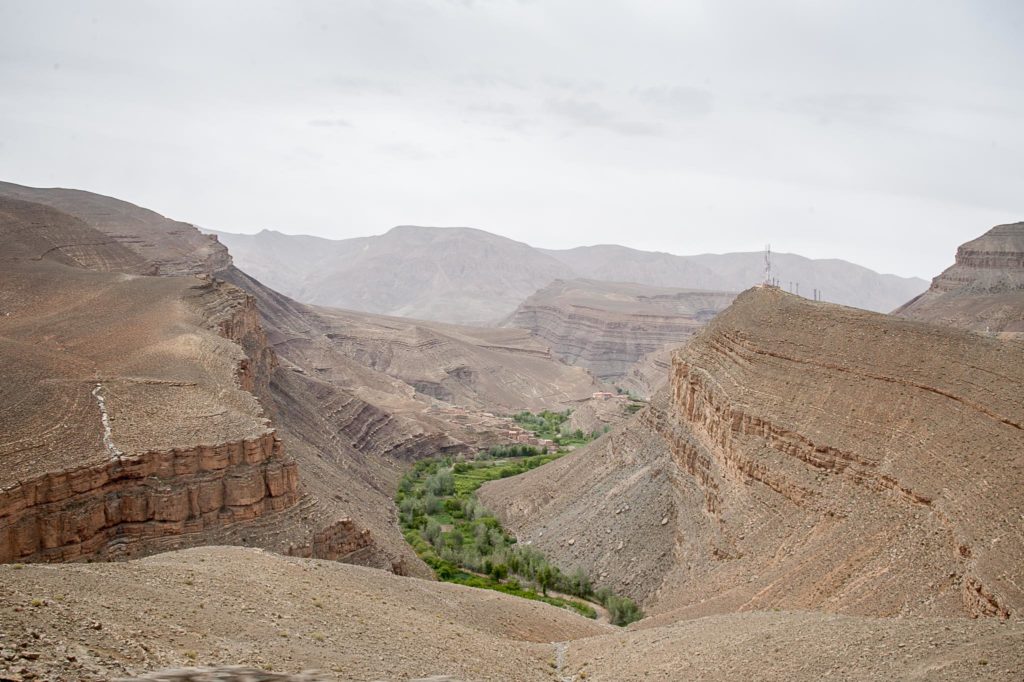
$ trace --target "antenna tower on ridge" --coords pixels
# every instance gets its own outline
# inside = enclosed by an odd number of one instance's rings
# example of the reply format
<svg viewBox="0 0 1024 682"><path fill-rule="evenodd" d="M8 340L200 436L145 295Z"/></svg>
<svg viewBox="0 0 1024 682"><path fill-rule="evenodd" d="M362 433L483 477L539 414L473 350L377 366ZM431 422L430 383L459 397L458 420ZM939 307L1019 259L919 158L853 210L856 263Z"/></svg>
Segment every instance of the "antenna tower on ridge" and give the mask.
<svg viewBox="0 0 1024 682"><path fill-rule="evenodd" d="M772 285L771 266L771 248L769 243L765 248L765 273L764 284L769 286Z"/></svg>

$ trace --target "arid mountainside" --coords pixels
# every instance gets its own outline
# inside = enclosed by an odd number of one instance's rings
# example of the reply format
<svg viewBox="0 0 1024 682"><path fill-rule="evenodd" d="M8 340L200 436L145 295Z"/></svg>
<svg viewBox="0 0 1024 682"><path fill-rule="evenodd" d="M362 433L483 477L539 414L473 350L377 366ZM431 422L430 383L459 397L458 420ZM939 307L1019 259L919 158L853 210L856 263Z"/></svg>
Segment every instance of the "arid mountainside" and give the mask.
<svg viewBox="0 0 1024 682"><path fill-rule="evenodd" d="M173 512L152 501L123 518L111 513L58 521L26 516L22 508L49 500L35 488L36 499L8 504L0 525L19 536L7 559L64 559L117 553L130 554L215 541L262 546L282 552L336 558L406 572L428 574L396 528L393 495L397 480L412 459L441 452L466 452L504 437L509 421L489 416L488 411L555 408L590 395L597 383L585 371L555 362L543 347L520 330L474 329L310 308L278 294L234 267L223 245L191 228L113 198L66 190L35 190L7 184L0 186L0 221L5 257L13 263L3 274L4 314L0 328L12 364L25 373L25 381L8 381L4 390L20 396L34 380L53 388L13 402L25 412L10 411L10 457L26 461L26 471L8 466L13 482L31 474L50 486L52 477L105 461L103 445L82 455L60 444L70 436L64 413L83 423L85 443L101 428L100 397L105 397L116 446L131 442L159 454L161 466L101 472L106 477L158 476L170 492L158 493L175 505ZM287 496L273 502L277 509L288 499L289 514L245 528L232 522L231 509L209 515L209 501L183 503L175 495L194 494L194 483L177 478L175 452L187 456L191 446L220 447L219 424L235 417L220 383L236 382L260 429L249 436L267 439L268 456L287 462ZM75 213L5 196L5 192L42 198ZM126 534L161 536L158 541L103 543ZM67 381L80 381L87 399L59 388ZM184 276L141 276L134 273L163 273L173 261ZM86 348L69 377L72 356L63 347ZM50 495L73 507L80 500L66 491ZM191 361L208 372L201 382L192 377ZM45 535L45 553L25 548ZM41 425L27 417L49 414L54 423ZM205 400L190 405L193 382ZM207 365L223 355L223 368L215 374ZM212 518L235 530L214 533ZM207 349L210 338L233 351ZM202 252L196 259L184 256L194 246ZM448 400L470 409L451 411ZM99 398L88 394L101 382ZM200 524L196 504L208 518ZM162 419L164 401L172 412ZM25 439L39 440L26 450Z"/></svg>
<svg viewBox="0 0 1024 682"><path fill-rule="evenodd" d="M0 351L5 380L0 383L0 462L0 561L62 561L86 558L128 556L202 542L237 542L260 527L274 525L299 502L297 470L252 391L253 367L236 341L242 334L259 334L245 295L234 287L195 277L143 277L118 271L136 269L146 261L78 220L41 205L0 198L0 239L6 247L0 265ZM269 536L265 543L285 552L290 544ZM311 538L296 535L291 540L297 549Z"/></svg>
<svg viewBox="0 0 1024 682"><path fill-rule="evenodd" d="M379 236L334 240L264 230L254 236L211 231L230 249L236 265L266 285L303 303L396 316L461 324L496 324L514 312L520 302L556 280L586 279L610 282L631 282L654 287L738 292L764 280L763 254L759 252L716 255L680 256L607 245L547 251L477 229L399 226ZM886 313L927 288L925 280L884 275L838 259L814 260L791 254L773 255L775 275L787 286L789 281L800 284L800 292L809 296L815 287L823 291L826 300Z"/></svg>
<svg viewBox="0 0 1024 682"><path fill-rule="evenodd" d="M648 356L679 345L732 302L735 293L695 290L667 289L627 283L602 282L593 280L558 280L526 299L506 321L505 325L526 329L550 347L554 355L568 364L585 367L602 380L614 383L627 375Z"/></svg>
<svg viewBox="0 0 1024 682"><path fill-rule="evenodd" d="M800 298L771 287L749 290L674 355L669 385L625 426L541 470L484 485L480 497L525 542L537 546L565 566L582 566L603 583L642 600L656 623L709 614L774 608L819 610L870 616L940 615L1018 617L1024 607L1024 524L1024 345Z"/></svg>
<svg viewBox="0 0 1024 682"><path fill-rule="evenodd" d="M630 281L651 286L738 292L764 281L764 253L748 252L684 256L655 252L647 252L615 245L598 245L565 250L543 250L549 255L563 263L579 277L608 281ZM901 302L925 289L928 285L924 280L877 273L867 268L838 259L810 259L796 254L772 253L772 273L784 290L799 285L799 293L810 298L814 289L822 290L825 301L881 312L888 312Z"/></svg>
<svg viewBox="0 0 1024 682"><path fill-rule="evenodd" d="M562 263L523 243L475 229L398 226L380 236L343 240L329 240L264 231L252 236L216 232L231 251L239 267L266 284L304 303L405 317L462 324L492 324L509 314L521 300L566 272Z"/></svg>
<svg viewBox="0 0 1024 682"><path fill-rule="evenodd" d="M980 237L964 244L957 251L955 264L935 278L927 291L899 308L893 313L902 317L1017 338L1024 337L1024 222L996 226Z"/></svg>
<svg viewBox="0 0 1024 682"><path fill-rule="evenodd" d="M0 329L6 368L3 459L6 473L0 517L0 557L7 561L56 561L135 555L211 542L255 545L286 553L343 559L404 572L427 573L390 520L392 490L406 458L457 443L440 432L398 419L341 391L320 390L334 398L325 414L280 361L267 340L254 297L209 275L142 276L129 273L158 271L163 260L152 263L134 241L113 239L104 230L121 233L117 223L91 227L82 219L39 204L2 197L0 217L5 254ZM109 215L121 215L120 201L89 195L88 210L110 203ZM214 245L223 254L203 262L231 263L222 245L194 231L185 235ZM329 432L307 427L311 420L330 423Z"/></svg>
<svg viewBox="0 0 1024 682"><path fill-rule="evenodd" d="M102 241L123 246L137 254L141 264L134 274L162 275L206 274L228 266L232 262L226 250L213 238L198 231L192 225L168 219L154 212L124 201L80 190L57 188L33 188L0 181L0 196L44 205L80 220L103 235ZM120 267L118 271L129 271Z"/></svg>
<svg viewBox="0 0 1024 682"><path fill-rule="evenodd" d="M322 327L324 335L335 352L411 386L421 395L461 406L511 413L523 409L539 410L561 405L581 398L600 388L600 384L588 373L556 360L548 348L521 329L465 327L315 307L311 312ZM287 340L281 352L290 355ZM319 372L330 371L330 367L320 367Z"/></svg>
<svg viewBox="0 0 1024 682"><path fill-rule="evenodd" d="M771 612L725 615L660 626L619 630L548 605L461 586L399 577L357 566L278 556L254 549L208 547L168 553L131 562L64 566L0 566L0 598L5 608L0 624L0 668L18 676L98 682L169 668L241 665L289 673L317 668L316 680L513 680L518 682L571 680L712 679L818 680L830 676L840 679L1018 679L1024 663L1024 628L1019 621L952 619L878 619L799 612Z"/></svg>

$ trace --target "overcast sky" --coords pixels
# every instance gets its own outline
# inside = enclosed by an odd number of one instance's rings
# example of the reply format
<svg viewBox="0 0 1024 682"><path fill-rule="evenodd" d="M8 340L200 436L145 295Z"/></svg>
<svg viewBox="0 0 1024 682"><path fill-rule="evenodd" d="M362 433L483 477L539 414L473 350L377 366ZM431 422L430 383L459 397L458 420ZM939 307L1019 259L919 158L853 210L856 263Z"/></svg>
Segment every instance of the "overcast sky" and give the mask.
<svg viewBox="0 0 1024 682"><path fill-rule="evenodd" d="M381 233L398 224L474 226L548 248L611 242L680 254L773 249L851 260L885 272L931 278L951 262L956 246L1001 222L1024 220L1024 3L1019 0L779 0L658 2L635 0L388 0L188 2L0 0L0 179L36 186L67 186L113 195L202 226L241 233L269 229L341 238Z"/></svg>

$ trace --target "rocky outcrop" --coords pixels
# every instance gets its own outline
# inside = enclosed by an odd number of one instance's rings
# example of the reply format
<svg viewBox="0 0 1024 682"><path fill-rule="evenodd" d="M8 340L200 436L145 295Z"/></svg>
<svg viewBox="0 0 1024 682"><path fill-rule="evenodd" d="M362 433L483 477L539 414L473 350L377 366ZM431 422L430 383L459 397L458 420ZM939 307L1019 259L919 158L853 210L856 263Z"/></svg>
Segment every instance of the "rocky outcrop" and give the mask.
<svg viewBox="0 0 1024 682"><path fill-rule="evenodd" d="M624 283L613 283L588 280L558 280L525 300L504 324L526 329L550 347L555 356L569 364L584 367L604 381L618 382L630 374L647 356L659 353L667 354L668 349L679 345L730 304L735 295L731 293L660 288Z"/></svg>
<svg viewBox="0 0 1024 682"><path fill-rule="evenodd" d="M81 220L39 203L0 198L0 233L10 258L0 273L0 355L5 371L0 397L3 403L0 490L0 561L72 561L131 557L213 541L245 543L249 529L273 527L275 517L295 509L301 498L297 463L289 456L254 394L270 405L269 381L277 360L266 341L253 300L238 288L203 277L146 277L131 273L141 263L136 252ZM267 544L280 550L289 547L276 537Z"/></svg>
<svg viewBox="0 0 1024 682"><path fill-rule="evenodd" d="M44 205L83 222L115 245L126 251L136 253L135 263L121 262L107 263L103 269L149 275L187 275L208 274L230 266L231 258L226 249L215 236L201 233L193 225L168 219L154 212L118 199L79 190L55 188L34 188L0 181L0 196Z"/></svg>
<svg viewBox="0 0 1024 682"><path fill-rule="evenodd" d="M202 533L231 524L244 522L294 505L299 498L297 465L285 456L281 443L272 431L259 438L215 445L121 457L100 464L50 473L6 487L0 492L0 563L16 561L67 561L132 557L157 551L163 539L173 536L176 547L203 540Z"/></svg>
<svg viewBox="0 0 1024 682"><path fill-rule="evenodd" d="M1024 607L1021 570L1024 542L1016 531L1024 505L1024 345L804 300L769 288L749 291L674 356L668 387L628 424L537 473L485 485L480 497L514 529L521 542L537 545L564 566L583 566L597 580L640 599L663 620L731 611L773 608L816 609L877 616L904 614L1015 617Z"/></svg>
<svg viewBox="0 0 1024 682"><path fill-rule="evenodd" d="M1024 337L1024 222L997 226L982 236L959 247L954 265L935 278L927 291L897 309L894 314L902 317L1011 337Z"/></svg>
<svg viewBox="0 0 1024 682"><path fill-rule="evenodd" d="M634 365L627 374L616 382L617 386L630 394L643 399L649 399L657 393L667 382L670 374L671 360L673 349L666 348L648 354Z"/></svg>

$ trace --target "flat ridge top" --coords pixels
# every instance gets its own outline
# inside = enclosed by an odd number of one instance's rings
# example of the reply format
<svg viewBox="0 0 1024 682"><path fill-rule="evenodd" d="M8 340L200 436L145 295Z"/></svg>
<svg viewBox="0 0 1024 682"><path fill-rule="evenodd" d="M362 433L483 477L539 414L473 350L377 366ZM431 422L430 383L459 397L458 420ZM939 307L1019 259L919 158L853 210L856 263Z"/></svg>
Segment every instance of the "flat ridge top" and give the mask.
<svg viewBox="0 0 1024 682"><path fill-rule="evenodd" d="M0 402L6 406L0 414L0 456L3 460L0 484L103 461L114 454L106 439L121 453L131 454L204 444L210 445L256 437L269 431L256 398L240 388L236 374L244 355L241 349L207 326L199 307L230 305L213 284L190 277L146 277L90 271L53 262L11 263L0 274L0 353L6 376L0 386ZM110 433L103 424L105 412Z"/></svg>

